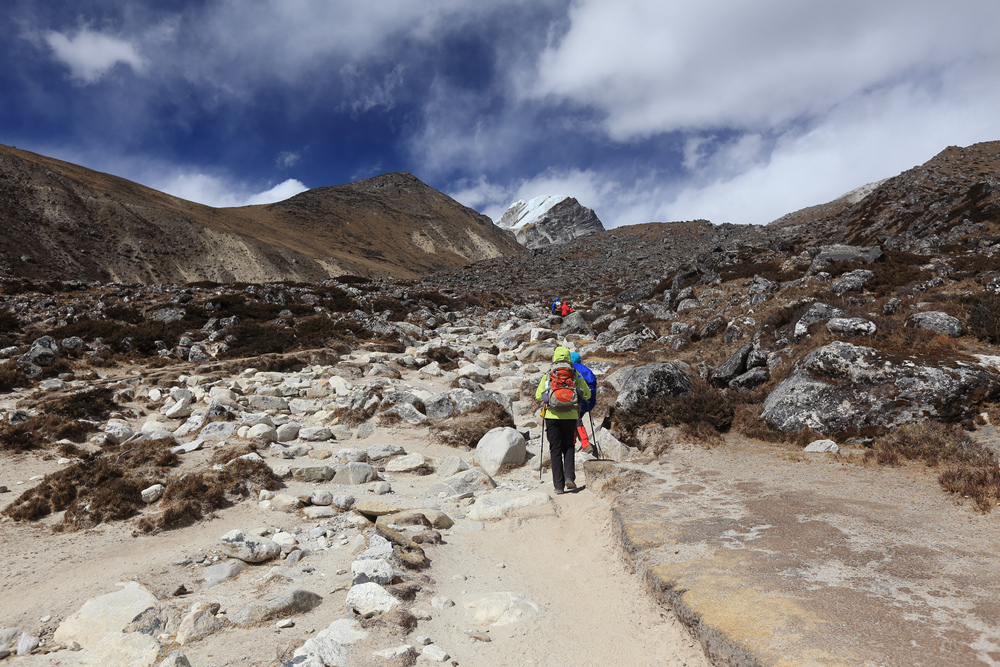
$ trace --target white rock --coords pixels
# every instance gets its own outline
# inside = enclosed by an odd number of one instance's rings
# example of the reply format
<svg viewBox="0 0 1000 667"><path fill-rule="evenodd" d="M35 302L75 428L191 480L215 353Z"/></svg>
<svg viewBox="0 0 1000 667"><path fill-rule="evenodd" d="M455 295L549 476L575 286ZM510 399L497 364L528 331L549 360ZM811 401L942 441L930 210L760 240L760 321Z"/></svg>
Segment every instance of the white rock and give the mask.
<svg viewBox="0 0 1000 667"><path fill-rule="evenodd" d="M475 521L486 521L499 519L516 509L541 506L551 502L550 494L539 491L531 491L529 492L508 492L485 494L476 499L468 514L469 519Z"/></svg>
<svg viewBox="0 0 1000 667"><path fill-rule="evenodd" d="M130 425L126 421L119 419L110 419L106 425L104 431L110 441L114 444L120 444L134 435L134 431Z"/></svg>
<svg viewBox="0 0 1000 667"><path fill-rule="evenodd" d="M421 657L429 660L433 662L446 662L450 657L450 655L438 646L432 644L424 647L421 653Z"/></svg>
<svg viewBox="0 0 1000 667"><path fill-rule="evenodd" d="M839 452L839 447L833 440L825 439L820 439L812 442L804 448L803 452L816 453L835 453Z"/></svg>
<svg viewBox="0 0 1000 667"><path fill-rule="evenodd" d="M540 607L520 594L511 592L499 592L474 598L465 604L465 608L473 610L473 623L480 625L500 626L515 623L525 618L535 615L540 611Z"/></svg>
<svg viewBox="0 0 1000 667"><path fill-rule="evenodd" d="M331 492L324 490L314 490L310 496L310 504L318 506L328 506L332 504L333 500L333 496Z"/></svg>
<svg viewBox="0 0 1000 667"><path fill-rule="evenodd" d="M77 664L81 666L96 667L108 667L112 665L127 665L131 667L151 667L155 664L160 648L159 643L151 636L141 633L130 633L112 632L106 634L89 649L79 657Z"/></svg>
<svg viewBox="0 0 1000 667"><path fill-rule="evenodd" d="M296 439L300 431L299 425L295 424L282 424L276 428L276 440L279 442L288 442Z"/></svg>
<svg viewBox="0 0 1000 667"><path fill-rule="evenodd" d="M347 595L345 602L346 608L355 610L359 615L366 616L370 614L389 611L401 603L381 586L375 583L369 582L352 586Z"/></svg>
<svg viewBox="0 0 1000 667"><path fill-rule="evenodd" d="M154 503L161 498L166 488L161 484L155 484L141 491L141 496L144 502L148 504Z"/></svg>
<svg viewBox="0 0 1000 667"><path fill-rule="evenodd" d="M231 557L250 563L257 563L266 561L276 557L280 552L280 546L275 542L267 538L244 534L241 530L237 529L227 533L220 538L220 547L223 553Z"/></svg>
<svg viewBox="0 0 1000 667"><path fill-rule="evenodd" d="M427 457L417 451L391 460L385 466L385 472L398 473L413 472L429 466L429 461Z"/></svg>
<svg viewBox="0 0 1000 667"><path fill-rule="evenodd" d="M508 427L499 427L490 430L482 437L476 447L474 461L490 475L496 475L505 464L516 465L523 465L526 459L525 441L523 435L515 429Z"/></svg>

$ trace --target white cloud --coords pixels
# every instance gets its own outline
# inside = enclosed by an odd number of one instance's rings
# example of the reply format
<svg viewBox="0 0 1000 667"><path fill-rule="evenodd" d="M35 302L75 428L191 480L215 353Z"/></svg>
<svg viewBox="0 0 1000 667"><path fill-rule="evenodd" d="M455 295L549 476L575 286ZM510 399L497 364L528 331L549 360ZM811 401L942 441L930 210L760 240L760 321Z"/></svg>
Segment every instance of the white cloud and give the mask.
<svg viewBox="0 0 1000 667"><path fill-rule="evenodd" d="M53 31L47 32L43 37L57 59L68 67L74 78L86 83L94 83L119 63L127 65L137 72L141 72L146 64L136 47L130 42L117 37L83 28L71 35Z"/></svg>
<svg viewBox="0 0 1000 667"><path fill-rule="evenodd" d="M251 196L247 199L247 204L267 204L285 200L308 189L303 183L295 179L289 179L265 191Z"/></svg>
<svg viewBox="0 0 1000 667"><path fill-rule="evenodd" d="M937 79L943 69L972 58L986 58L1000 71L1000 40L995 39L995 27L1000 21L1000 6L992 0L965 0L954 6L933 0L887 0L875 3L862 0L788 2L784 0L707 0L675 2L580 0L571 7L569 30L540 56L533 94L538 98L570 101L599 110L605 116L605 129L613 139L626 140L674 130L769 127L825 113L854 96L862 96L903 79L917 80Z"/></svg>
<svg viewBox="0 0 1000 667"><path fill-rule="evenodd" d="M299 152L287 151L280 152L276 160L276 164L282 168L289 168L294 166L299 163L301 159L301 155Z"/></svg>
<svg viewBox="0 0 1000 667"><path fill-rule="evenodd" d="M155 176L150 180L145 181L150 187L187 200L215 207L232 207L272 203L284 200L308 189L303 183L294 179L289 179L263 192L252 192L244 185L219 176L196 172L183 171L161 176Z"/></svg>

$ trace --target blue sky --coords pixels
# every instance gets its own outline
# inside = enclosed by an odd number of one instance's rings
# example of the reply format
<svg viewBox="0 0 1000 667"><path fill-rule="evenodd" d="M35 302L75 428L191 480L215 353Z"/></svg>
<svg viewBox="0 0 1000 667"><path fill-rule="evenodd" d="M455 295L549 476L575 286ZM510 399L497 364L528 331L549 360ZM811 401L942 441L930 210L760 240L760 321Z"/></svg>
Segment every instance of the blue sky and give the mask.
<svg viewBox="0 0 1000 667"><path fill-rule="evenodd" d="M922 163L947 146L1000 139L1000 4L994 0L820 0L208 0L7 0L0 30L0 142L115 174L191 200L217 206L274 202L307 188L340 184L390 171L406 171L496 220L511 202L546 194L574 195L608 225L705 218L714 222L763 223Z"/></svg>

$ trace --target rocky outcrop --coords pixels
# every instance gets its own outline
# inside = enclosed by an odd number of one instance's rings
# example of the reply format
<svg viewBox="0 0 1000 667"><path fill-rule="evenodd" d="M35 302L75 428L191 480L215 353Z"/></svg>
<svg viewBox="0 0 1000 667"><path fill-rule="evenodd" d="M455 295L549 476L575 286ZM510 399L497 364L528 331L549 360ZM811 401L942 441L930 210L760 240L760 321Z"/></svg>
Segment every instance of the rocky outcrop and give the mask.
<svg viewBox="0 0 1000 667"><path fill-rule="evenodd" d="M512 204L497 222L497 226L513 231L518 242L530 249L567 243L578 237L597 232L605 231L603 225L592 209L582 206L575 198L549 195L537 197L527 202L521 200Z"/></svg>
<svg viewBox="0 0 1000 667"><path fill-rule="evenodd" d="M810 428L824 434L876 431L928 419L961 420L972 416L980 403L996 399L1000 394L1000 375L993 368L961 359L943 360L895 359L874 349L838 341L815 350L804 357L792 375L780 383L765 400L762 417L779 429L786 431Z"/></svg>

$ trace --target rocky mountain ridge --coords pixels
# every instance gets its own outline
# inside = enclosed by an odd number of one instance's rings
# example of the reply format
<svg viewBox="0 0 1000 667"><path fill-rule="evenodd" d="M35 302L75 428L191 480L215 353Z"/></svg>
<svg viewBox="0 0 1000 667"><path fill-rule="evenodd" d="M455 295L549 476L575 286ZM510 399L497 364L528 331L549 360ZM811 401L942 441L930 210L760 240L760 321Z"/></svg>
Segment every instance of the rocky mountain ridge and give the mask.
<svg viewBox="0 0 1000 667"><path fill-rule="evenodd" d="M278 204L217 209L189 202L116 177L10 147L0 147L0 223L6 233L0 239L0 270L5 276L41 279L75 279L146 283L211 281L220 282L315 281L347 273L372 276L413 277L479 260L523 251L514 239L481 215L406 174L387 174L353 184L311 190Z"/></svg>

